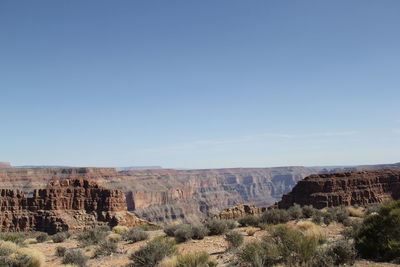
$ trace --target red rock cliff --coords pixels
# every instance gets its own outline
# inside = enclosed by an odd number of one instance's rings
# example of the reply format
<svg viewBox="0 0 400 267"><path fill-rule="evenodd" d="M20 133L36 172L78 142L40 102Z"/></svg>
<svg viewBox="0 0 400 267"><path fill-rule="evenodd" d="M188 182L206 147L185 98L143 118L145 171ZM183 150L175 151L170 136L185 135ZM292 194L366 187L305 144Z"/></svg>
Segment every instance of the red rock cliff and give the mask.
<svg viewBox="0 0 400 267"><path fill-rule="evenodd" d="M278 208L287 208L291 206L295 203L302 205L312 205L317 208L345 205L363 205L373 203L379 203L389 199L398 199L400 192L400 170L378 170L376 171L342 172L343 173L312 175L305 178L298 183L289 194L283 195L282 199L278 204Z"/></svg>
<svg viewBox="0 0 400 267"><path fill-rule="evenodd" d="M49 184L48 188L35 190L32 197L26 197L24 193L18 190L4 189L0 190L0 226L2 231L27 231L34 230L52 233L69 230L82 230L100 225L107 224L113 226L118 224L122 225L133 226L147 222L138 218L127 212L125 197L124 193L119 190L112 190L106 189L94 181L82 178L66 180L57 180Z"/></svg>

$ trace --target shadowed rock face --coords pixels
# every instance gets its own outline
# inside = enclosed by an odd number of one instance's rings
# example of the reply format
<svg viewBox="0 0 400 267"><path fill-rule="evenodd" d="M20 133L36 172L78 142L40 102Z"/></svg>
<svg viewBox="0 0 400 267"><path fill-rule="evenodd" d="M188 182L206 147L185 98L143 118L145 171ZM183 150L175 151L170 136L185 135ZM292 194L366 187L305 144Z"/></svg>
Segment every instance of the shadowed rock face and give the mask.
<svg viewBox="0 0 400 267"><path fill-rule="evenodd" d="M351 172L346 172L330 174L311 175L300 181L289 194L284 195L282 199L278 204L278 208L288 208L296 203L300 205L312 205L317 208L345 205L364 205L372 203L380 203L388 199L398 199L400 192L400 170L393 170L388 170L367 171Z"/></svg>
<svg viewBox="0 0 400 267"><path fill-rule="evenodd" d="M237 219L241 217L243 217L247 215L260 215L268 209L265 207L257 207L253 205L239 205L237 206L236 206L225 209L221 212L215 215L214 218L225 219Z"/></svg>
<svg viewBox="0 0 400 267"><path fill-rule="evenodd" d="M28 231L32 230L43 231L50 233L71 230L71 231L88 229L100 225L108 225L113 226L118 224L132 226L146 222L134 216L127 211L126 203L124 193L118 190L112 190L106 189L99 185L94 181L82 178L56 181L51 182L47 188L43 189L34 190L32 197L28 197L20 190L0 189L0 226L2 231Z"/></svg>

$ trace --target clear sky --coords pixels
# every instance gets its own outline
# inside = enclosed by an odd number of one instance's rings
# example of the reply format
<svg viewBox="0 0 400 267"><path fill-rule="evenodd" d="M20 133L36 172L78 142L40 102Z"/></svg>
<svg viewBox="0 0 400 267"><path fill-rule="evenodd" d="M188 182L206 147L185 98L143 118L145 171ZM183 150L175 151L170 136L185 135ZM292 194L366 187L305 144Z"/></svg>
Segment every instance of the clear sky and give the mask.
<svg viewBox="0 0 400 267"><path fill-rule="evenodd" d="M400 0L276 1L213 0L105 1L98 0L32 1L1 0L0 5L0 161L9 161L14 165L34 164L45 165L106 166L155 165L180 168L249 167L253 166L366 164L400 162Z"/></svg>

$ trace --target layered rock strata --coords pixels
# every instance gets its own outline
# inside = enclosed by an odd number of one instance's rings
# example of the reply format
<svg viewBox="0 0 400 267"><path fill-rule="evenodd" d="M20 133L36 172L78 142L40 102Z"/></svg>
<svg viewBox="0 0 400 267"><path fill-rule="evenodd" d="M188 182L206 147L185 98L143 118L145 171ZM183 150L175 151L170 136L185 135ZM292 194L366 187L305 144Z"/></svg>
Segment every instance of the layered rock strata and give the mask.
<svg viewBox="0 0 400 267"><path fill-rule="evenodd" d="M106 189L94 181L82 178L62 180L56 180L50 183L47 188L43 189L34 190L33 195L29 198L21 190L3 189L0 190L0 226L2 231L29 231L33 230L54 233L61 231L73 231L86 229L101 225L111 225L109 226L122 225L133 226L148 223L127 212L125 196L122 191Z"/></svg>
<svg viewBox="0 0 400 267"><path fill-rule="evenodd" d="M317 208L321 208L344 205L366 205L372 203L380 203L388 199L399 199L400 195L400 170L394 170L391 169L387 170L360 171L356 172L345 172L330 174L311 175L298 182L298 183L289 194L285 194L282 199L278 204L278 208L288 208L296 203L300 205L312 205Z"/></svg>
<svg viewBox="0 0 400 267"><path fill-rule="evenodd" d="M257 207L253 205L239 205L237 206L236 206L225 209L221 212L215 215L214 218L223 219L237 219L241 217L243 217L247 215L260 215L268 209L265 207Z"/></svg>

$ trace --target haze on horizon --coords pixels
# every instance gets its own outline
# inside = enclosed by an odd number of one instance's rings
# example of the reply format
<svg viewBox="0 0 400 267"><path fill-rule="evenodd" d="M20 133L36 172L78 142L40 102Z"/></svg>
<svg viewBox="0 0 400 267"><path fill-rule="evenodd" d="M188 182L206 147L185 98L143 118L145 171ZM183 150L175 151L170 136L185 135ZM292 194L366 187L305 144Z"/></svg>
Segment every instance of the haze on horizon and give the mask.
<svg viewBox="0 0 400 267"><path fill-rule="evenodd" d="M207 1L77 1L17 1L5 0L0 2L0 108L1 120L0 161L10 162L14 165L121 166L159 165L168 168L197 168L340 165L391 163L400 161L400 123L399 100L400 68L399 1L346 0L330 1L237 1L233 0Z"/></svg>

